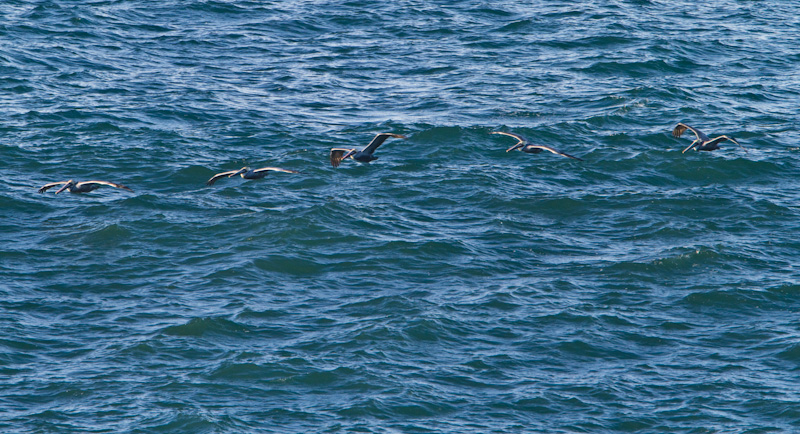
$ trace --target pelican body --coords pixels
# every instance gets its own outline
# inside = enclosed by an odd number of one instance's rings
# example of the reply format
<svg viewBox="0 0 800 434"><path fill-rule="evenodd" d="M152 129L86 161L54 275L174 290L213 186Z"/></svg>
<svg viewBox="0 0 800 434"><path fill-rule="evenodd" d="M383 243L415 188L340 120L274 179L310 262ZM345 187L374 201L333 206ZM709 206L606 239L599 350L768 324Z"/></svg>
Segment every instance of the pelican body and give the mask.
<svg viewBox="0 0 800 434"><path fill-rule="evenodd" d="M724 135L711 139L704 133L697 129L682 123L678 123L671 133L674 137L679 138L687 130L689 130L695 134L696 138L689 146L682 151L682 154L691 149L694 149L698 151L712 151L720 148L719 143L726 140L735 143L746 152L749 152L733 138Z"/></svg>
<svg viewBox="0 0 800 434"><path fill-rule="evenodd" d="M58 194L67 189L70 193L85 193L93 191L103 186L109 186L122 189L132 192L134 191L123 185L105 181L86 181L77 183L73 180L66 181L49 183L41 187L37 192L42 193L53 187L64 184L63 186L54 193Z"/></svg>
<svg viewBox="0 0 800 434"><path fill-rule="evenodd" d="M238 170L220 173L217 174L207 181L207 185L210 186L214 184L218 179L225 177L232 177L239 175L244 179L260 179L265 177L270 172L300 173L298 171L273 167L267 167L256 169L251 169L248 167L244 167Z"/></svg>
<svg viewBox="0 0 800 434"><path fill-rule="evenodd" d="M499 132L493 132L490 134L498 134L512 137L518 140L516 144L505 151L507 152L517 150L527 153L536 154L546 151L565 157L582 161L582 159L568 154L548 146L542 145L536 145L531 143L523 137L515 133Z"/></svg>
<svg viewBox="0 0 800 434"><path fill-rule="evenodd" d="M404 139L408 137L402 135L390 133L378 133L367 146L360 151L355 149L339 148L332 148L330 152L330 162L333 167L338 167L343 160L349 158L361 162L368 163L379 158L373 155L376 149L389 138L400 138Z"/></svg>

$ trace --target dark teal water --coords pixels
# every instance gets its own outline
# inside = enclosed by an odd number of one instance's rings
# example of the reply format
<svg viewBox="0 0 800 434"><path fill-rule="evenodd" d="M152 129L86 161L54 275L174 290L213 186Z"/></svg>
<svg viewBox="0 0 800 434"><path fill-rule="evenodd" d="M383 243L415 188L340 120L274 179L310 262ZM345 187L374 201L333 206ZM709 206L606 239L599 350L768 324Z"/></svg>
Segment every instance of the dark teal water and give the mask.
<svg viewBox="0 0 800 434"><path fill-rule="evenodd" d="M798 108L800 104L800 3L789 1L477 1L264 1L4 0L0 10L0 432L245 433L563 433L586 432L760 433L800 431L800 217ZM716 152L680 152L691 140L669 135L677 121L739 139L748 153L727 142ZM346 160L337 170L328 165L329 147L361 147L383 130L409 136L383 145L369 166ZM82 195L36 193L45 182L104 179L128 185L135 193L106 188ZM505 153L514 140L488 133L509 130L583 158L582 162L545 154ZM258 181L225 178L209 189L204 182L214 174L246 165L299 169Z"/></svg>

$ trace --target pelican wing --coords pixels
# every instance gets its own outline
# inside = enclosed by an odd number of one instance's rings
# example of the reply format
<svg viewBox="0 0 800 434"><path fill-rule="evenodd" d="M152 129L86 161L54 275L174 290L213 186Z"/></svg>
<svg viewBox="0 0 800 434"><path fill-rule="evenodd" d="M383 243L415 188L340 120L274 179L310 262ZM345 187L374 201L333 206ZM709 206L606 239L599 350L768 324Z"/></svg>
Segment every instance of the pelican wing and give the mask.
<svg viewBox="0 0 800 434"><path fill-rule="evenodd" d="M696 138L702 141L706 141L710 139L702 132L692 127L682 123L678 123L672 132L672 135L677 138L681 136L687 129L696 135Z"/></svg>
<svg viewBox="0 0 800 434"><path fill-rule="evenodd" d="M63 185L69 183L69 181L63 181L61 182L55 182L46 184L40 188L39 187L38 193L43 193L47 191L49 189L56 186Z"/></svg>
<svg viewBox="0 0 800 434"><path fill-rule="evenodd" d="M274 171L278 172L293 173L299 173L299 171L292 170L279 168L275 167L263 167L265 168L260 168L253 171L253 172L257 173Z"/></svg>
<svg viewBox="0 0 800 434"><path fill-rule="evenodd" d="M389 138L400 138L404 139L408 137L399 134L389 133L378 133L373 139L362 151L363 152L368 154L372 154L375 150Z"/></svg>
<svg viewBox="0 0 800 434"><path fill-rule="evenodd" d="M681 152L684 153L693 148L694 148L700 144L701 144L701 141L697 140L695 140L687 147Z"/></svg>
<svg viewBox="0 0 800 434"><path fill-rule="evenodd" d="M92 180L94 181L86 181L77 183L75 187L79 188L84 185L94 184L97 185L104 185L122 189L133 192L133 190L126 186L120 184L104 181Z"/></svg>
<svg viewBox="0 0 800 434"><path fill-rule="evenodd" d="M727 140L732 142L736 144L741 148L747 153L748 152L746 148L744 147L734 139L730 137L723 135L718 137L717 137L709 141L708 144L717 144L722 141Z"/></svg>
<svg viewBox="0 0 800 434"><path fill-rule="evenodd" d="M583 161L582 159L571 155L560 151L551 147L546 146L542 145L534 145L528 144L527 147L529 147L536 148L548 151L552 153L576 160Z"/></svg>
<svg viewBox="0 0 800 434"><path fill-rule="evenodd" d="M504 132L491 132L491 134L497 134L509 136L514 138L518 140L518 142L506 150L506 152L512 151L513 150L519 148L527 143L527 139L517 134Z"/></svg>
<svg viewBox="0 0 800 434"><path fill-rule="evenodd" d="M333 167L337 167L340 165L341 161L348 157L349 157L355 153L355 149L336 148L332 148L330 152L330 162Z"/></svg>
<svg viewBox="0 0 800 434"><path fill-rule="evenodd" d="M239 172L239 170L233 170L235 171L230 171L216 174L205 183L209 186L212 186L217 180L221 178L230 176L231 175Z"/></svg>
<svg viewBox="0 0 800 434"><path fill-rule="evenodd" d="M512 137L516 139L521 143L527 143L527 139L520 135L514 133L502 132L498 132L491 132L491 134L497 134L504 135Z"/></svg>

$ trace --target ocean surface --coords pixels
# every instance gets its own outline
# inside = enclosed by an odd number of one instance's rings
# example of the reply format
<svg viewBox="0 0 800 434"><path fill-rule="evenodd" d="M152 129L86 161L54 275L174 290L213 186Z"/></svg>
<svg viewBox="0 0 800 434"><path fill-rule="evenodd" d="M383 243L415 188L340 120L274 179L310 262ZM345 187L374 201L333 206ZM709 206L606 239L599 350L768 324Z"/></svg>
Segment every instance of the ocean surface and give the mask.
<svg viewBox="0 0 800 434"><path fill-rule="evenodd" d="M2 0L0 12L0 431L7 433L787 433L800 432L800 5L794 1L547 0L543 1L295 0L278 1ZM328 161L330 147L362 148L380 131L406 135L383 143L370 165L347 160L334 169ZM739 140L715 152L681 152L694 137L669 134L678 122ZM36 192L46 182L106 180L126 185L135 192L106 187L84 194ZM506 151L515 141L494 131L514 132L584 159ZM278 166L302 173L274 173L259 181L225 177L208 188L211 175L244 167Z"/></svg>

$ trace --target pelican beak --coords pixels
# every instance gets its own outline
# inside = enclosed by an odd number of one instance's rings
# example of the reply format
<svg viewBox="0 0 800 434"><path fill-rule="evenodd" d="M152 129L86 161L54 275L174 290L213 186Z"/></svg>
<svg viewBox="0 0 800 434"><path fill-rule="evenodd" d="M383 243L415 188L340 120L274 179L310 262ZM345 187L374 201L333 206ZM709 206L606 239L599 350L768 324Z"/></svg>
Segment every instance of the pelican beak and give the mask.
<svg viewBox="0 0 800 434"><path fill-rule="evenodd" d="M684 153L689 150L693 148L697 145L698 141L693 141L689 146L682 151L682 153Z"/></svg>
<svg viewBox="0 0 800 434"><path fill-rule="evenodd" d="M230 177L234 177L238 175L240 175L247 172L247 168L243 168L228 176L230 179Z"/></svg>
<svg viewBox="0 0 800 434"><path fill-rule="evenodd" d="M72 180L71 180L66 183L58 190L55 193L56 195L62 192L67 189L74 184Z"/></svg>
<svg viewBox="0 0 800 434"><path fill-rule="evenodd" d="M523 145L522 143L518 143L505 151L508 152L521 148Z"/></svg>

